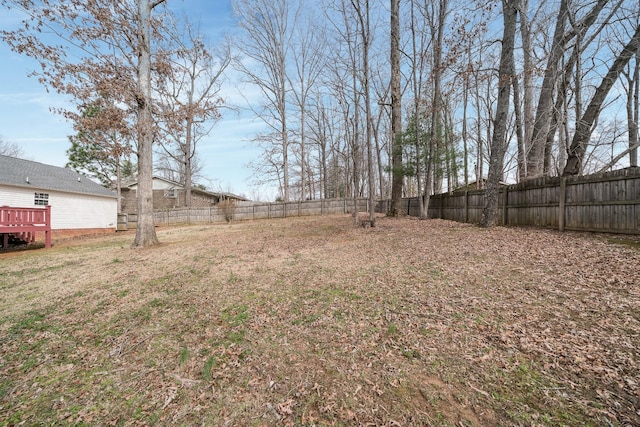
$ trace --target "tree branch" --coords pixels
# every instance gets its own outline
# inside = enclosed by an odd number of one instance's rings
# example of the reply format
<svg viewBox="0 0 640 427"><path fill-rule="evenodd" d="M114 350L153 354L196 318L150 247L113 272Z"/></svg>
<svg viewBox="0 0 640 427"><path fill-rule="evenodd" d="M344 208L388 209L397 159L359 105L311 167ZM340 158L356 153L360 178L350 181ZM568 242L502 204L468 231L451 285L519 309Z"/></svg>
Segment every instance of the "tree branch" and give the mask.
<svg viewBox="0 0 640 427"><path fill-rule="evenodd" d="M621 159L632 151L636 149L640 148L640 142L634 144L619 154L615 157L603 167L599 170L598 169L597 174L605 172L608 169L615 165Z"/></svg>
<svg viewBox="0 0 640 427"><path fill-rule="evenodd" d="M152 2L150 6L151 11L152 10L159 5L165 2L167 0L157 0L153 2Z"/></svg>

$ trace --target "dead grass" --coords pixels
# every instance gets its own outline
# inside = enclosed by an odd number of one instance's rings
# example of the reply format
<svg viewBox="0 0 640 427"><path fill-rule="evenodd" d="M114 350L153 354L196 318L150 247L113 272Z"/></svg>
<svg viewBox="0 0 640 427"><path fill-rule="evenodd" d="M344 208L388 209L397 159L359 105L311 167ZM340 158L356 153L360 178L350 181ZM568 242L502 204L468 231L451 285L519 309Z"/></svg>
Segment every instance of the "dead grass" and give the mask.
<svg viewBox="0 0 640 427"><path fill-rule="evenodd" d="M0 254L0 425L306 425L456 425L640 425L640 251L608 237L516 228L483 229L447 221L379 218L375 228L354 228L348 215L159 229L161 246L145 250L130 250L131 235L120 235L70 242L52 249Z"/></svg>

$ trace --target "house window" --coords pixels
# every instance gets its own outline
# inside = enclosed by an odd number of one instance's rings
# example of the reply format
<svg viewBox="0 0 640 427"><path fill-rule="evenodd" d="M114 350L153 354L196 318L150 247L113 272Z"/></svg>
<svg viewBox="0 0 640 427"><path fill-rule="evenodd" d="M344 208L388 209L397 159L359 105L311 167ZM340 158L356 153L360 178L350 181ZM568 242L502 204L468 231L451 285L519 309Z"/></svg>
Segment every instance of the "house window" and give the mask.
<svg viewBox="0 0 640 427"><path fill-rule="evenodd" d="M175 189L167 189L169 190L165 190L165 197L168 198L177 198L177 190Z"/></svg>
<svg viewBox="0 0 640 427"><path fill-rule="evenodd" d="M35 193L34 200L34 205L39 206L47 206L49 201L49 194L45 193Z"/></svg>

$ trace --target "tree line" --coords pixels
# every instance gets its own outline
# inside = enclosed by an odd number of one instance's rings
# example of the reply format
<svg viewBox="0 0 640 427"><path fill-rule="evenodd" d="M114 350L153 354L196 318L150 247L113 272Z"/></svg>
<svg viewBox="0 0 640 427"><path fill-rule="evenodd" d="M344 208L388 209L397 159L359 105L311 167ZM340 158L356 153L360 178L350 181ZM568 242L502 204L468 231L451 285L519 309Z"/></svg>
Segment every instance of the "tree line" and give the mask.
<svg viewBox="0 0 640 427"><path fill-rule="evenodd" d="M514 182L542 176L573 175L602 171L620 164L637 167L638 129L638 97L640 4L637 0L597 1L569 0L547 1L509 0L487 2L451 0L389 0L324 0L319 2L283 0L237 0L234 7L245 33L238 46L241 57L252 59L242 70L265 95L257 113L271 129L255 139L264 146L262 158L254 164L261 178L276 182L284 200L372 195L391 199L391 214L396 214L400 196L422 196L421 213L426 214L429 195L462 187L487 188L486 225L492 224L498 186L503 182Z"/></svg>
<svg viewBox="0 0 640 427"><path fill-rule="evenodd" d="M262 94L259 102L248 106L264 123L264 131L253 139L263 150L252 163L257 183L273 183L284 201L341 197L390 198L390 215L397 215L402 196L421 196L421 217L427 214L429 195L458 188L488 188L483 225L492 225L499 184L543 176L572 175L595 172L621 165L637 167L640 6L639 0L503 0L499 1L423 0L232 0L239 31L229 42L211 49L191 23L177 18L164 1L132 0L116 3L105 0L40 1L2 0L2 5L25 13L25 25L14 31L2 31L2 38L15 50L39 59L43 67L36 75L54 90L74 96L77 110L61 112L76 124L73 146L80 152L90 146L119 168L135 155L139 185L138 213L149 211L150 179L154 165L152 151L156 150L156 165L189 185L197 168L197 142L211 131L226 104L219 94L228 72L238 73ZM64 43L52 44L41 35L56 33ZM151 239L135 238L138 245L154 244L155 232ZM153 234L143 220L143 234Z"/></svg>

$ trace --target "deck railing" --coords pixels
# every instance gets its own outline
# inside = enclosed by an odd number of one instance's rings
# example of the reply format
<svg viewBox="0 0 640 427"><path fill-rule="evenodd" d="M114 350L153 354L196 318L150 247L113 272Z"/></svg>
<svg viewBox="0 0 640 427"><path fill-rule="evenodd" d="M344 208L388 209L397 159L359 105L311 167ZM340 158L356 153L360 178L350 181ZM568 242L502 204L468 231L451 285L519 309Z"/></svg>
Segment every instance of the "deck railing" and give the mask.
<svg viewBox="0 0 640 427"><path fill-rule="evenodd" d="M51 206L46 206L42 208L30 208L18 207L0 206L0 233L3 237L3 248L8 247L9 236L13 235L28 242L35 242L35 232L45 232L45 248L51 248Z"/></svg>

